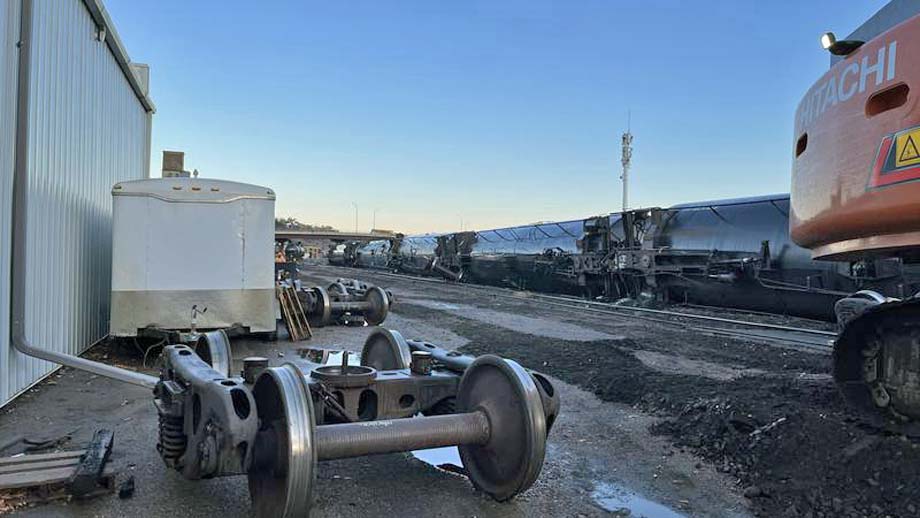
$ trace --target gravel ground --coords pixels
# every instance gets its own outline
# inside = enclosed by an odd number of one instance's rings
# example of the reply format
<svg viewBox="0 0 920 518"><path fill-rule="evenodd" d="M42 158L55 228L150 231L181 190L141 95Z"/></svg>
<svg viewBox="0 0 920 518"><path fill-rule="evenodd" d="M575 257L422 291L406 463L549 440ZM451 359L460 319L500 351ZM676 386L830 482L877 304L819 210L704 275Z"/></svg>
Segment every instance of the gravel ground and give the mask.
<svg viewBox="0 0 920 518"><path fill-rule="evenodd" d="M656 516L746 517L750 515L733 479L688 451L675 447L666 437L652 434L649 429L662 421L627 404L606 402L590 391L555 377L551 369L542 369L553 378L564 405L550 437L544 468L535 486L511 502L499 504L476 492L464 476L434 467L406 453L320 463L312 516L414 515L455 517L480 516L577 516L628 515L626 508ZM164 467L155 450L156 417L149 392L145 390L64 368L0 412L0 437L50 438L70 435L63 449L82 448L97 427L111 427L117 436L111 464L118 472L118 482L134 475L137 489L132 499L121 500L112 494L83 502L59 502L21 508L13 513L22 516L249 516L249 494L244 476L189 482ZM460 315L408 303L411 297L469 306L472 326L510 334L526 341L528 331L555 342L560 329L574 329L581 324L566 323L563 316L525 315L492 305L488 298L471 298L461 290L449 299L429 286L406 286L396 289L400 301L385 324L409 336L421 338L452 348L471 347L483 334L466 332L449 324ZM237 369L242 357L260 353L278 365L304 345L359 351L370 329L330 327L316 330L315 338L305 343L233 340ZM105 361L139 366L138 360L113 347L100 346L89 354ZM587 345L620 338L619 331L592 331L586 327L579 343ZM8 456L22 451L23 444L16 444L1 453ZM505 316L511 330L492 325Z"/></svg>
<svg viewBox="0 0 920 518"><path fill-rule="evenodd" d="M911 441L862 425L846 412L829 378L827 354L691 332L633 319L583 314L563 308L492 296L485 290L377 276L371 272L351 270L349 275L393 289L399 301L384 325L407 335L476 354L492 351L551 375L562 397L562 412L550 436L545 467L535 486L510 503L499 504L475 492L465 477L432 466L404 453L321 463L313 516L419 515L424 516L596 516L701 517L916 516L920 452ZM70 432L72 439L64 448L79 448L99 426L113 427L117 435L113 462L121 480L133 474L137 481L136 495L127 501L110 495L85 502L55 503L17 510L22 516L248 516L250 499L243 476L190 483L164 467L154 450L156 418L148 391L65 369L0 412L0 437L56 437ZM234 357L263 354L277 364L302 345L359 350L370 328L322 328L313 340L299 344L234 340ZM326 284L348 270L311 266L303 278L309 283ZM122 361L118 351L98 347L95 356ZM2 453L9 456L22 448L16 445Z"/></svg>
<svg viewBox="0 0 920 518"><path fill-rule="evenodd" d="M694 453L734 480L753 515L767 517L920 517L920 442L870 425L847 410L830 377L830 357L821 351L771 346L753 341L712 336L624 318L592 316L546 307L522 298L520 303L504 298L492 300L489 309L583 326L597 332L621 336L611 340L550 339L545 336L518 332L499 325L447 312L440 320L443 326L471 340L463 349L474 354L492 352L520 359L526 366L547 372L593 394L604 401L628 405L640 413L661 418L649 426L650 433L666 438L675 448ZM451 302L451 294L462 301L461 288L429 283L425 298ZM426 302L416 305L411 295L400 301L402 315L414 317L430 310ZM381 277L379 283L417 290L422 283ZM756 319L774 323L798 323L793 319L765 315ZM696 313L725 315L725 311L691 308ZM487 299L482 290L467 290ZM360 274L373 281L373 273Z"/></svg>

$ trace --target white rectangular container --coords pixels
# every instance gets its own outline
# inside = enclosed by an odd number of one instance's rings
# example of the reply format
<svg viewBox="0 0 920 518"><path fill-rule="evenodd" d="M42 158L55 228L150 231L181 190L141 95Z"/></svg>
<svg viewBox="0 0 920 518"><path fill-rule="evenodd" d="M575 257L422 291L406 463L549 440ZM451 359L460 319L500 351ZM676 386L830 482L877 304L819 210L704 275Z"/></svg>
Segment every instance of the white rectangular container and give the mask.
<svg viewBox="0 0 920 518"><path fill-rule="evenodd" d="M252 333L275 331L274 290L274 191L264 187L220 180L176 177L123 182L115 185L112 191L114 203L111 324L111 335L135 337L142 328L181 330L190 328L192 305L207 311L198 316L198 328L206 329L240 326Z"/></svg>

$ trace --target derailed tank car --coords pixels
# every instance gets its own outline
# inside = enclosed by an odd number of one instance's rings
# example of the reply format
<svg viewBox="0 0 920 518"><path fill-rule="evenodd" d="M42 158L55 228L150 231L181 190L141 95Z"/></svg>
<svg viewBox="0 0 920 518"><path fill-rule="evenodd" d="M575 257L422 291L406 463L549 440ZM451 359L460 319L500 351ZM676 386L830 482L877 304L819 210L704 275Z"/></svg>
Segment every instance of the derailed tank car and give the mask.
<svg viewBox="0 0 920 518"><path fill-rule="evenodd" d="M791 243L788 232L788 195L778 195L679 205L668 210L655 245L663 251L656 257L658 283L672 298L702 304L784 313L826 319L831 317L833 304L848 281L837 270L837 265L813 263L807 251Z"/></svg>
<svg viewBox="0 0 920 518"><path fill-rule="evenodd" d="M435 258L432 264L431 272L452 281L463 281L465 273L469 270L472 247L476 240L476 231L465 231L457 233L438 235L437 240L437 246L435 252Z"/></svg>
<svg viewBox="0 0 920 518"><path fill-rule="evenodd" d="M332 246L327 254L327 260L330 265L339 266L354 266L356 257L356 250L361 244L357 242L349 242L345 243L337 243Z"/></svg>
<svg viewBox="0 0 920 518"><path fill-rule="evenodd" d="M577 281L572 256L579 253L579 244L584 232L584 219L570 221L543 223L476 232L466 263L468 278L471 282L543 291L566 292L578 292Z"/></svg>
<svg viewBox="0 0 920 518"><path fill-rule="evenodd" d="M398 238L392 239L381 239L368 242L356 248L354 255L354 264L359 267L375 269L391 269L392 249L398 245Z"/></svg>
<svg viewBox="0 0 920 518"><path fill-rule="evenodd" d="M434 234L406 236L399 240L399 245L393 248L392 265L394 269L408 273L420 275L430 274L435 261L438 242L438 235Z"/></svg>
<svg viewBox="0 0 920 518"><path fill-rule="evenodd" d="M655 283L671 298L704 304L765 311L832 320L834 302L850 290L867 288L897 289L885 280L900 275L899 264L879 264L868 270L855 272L838 263L823 263L812 261L809 252L793 243L788 233L789 203L788 194L687 204L671 207L660 216L660 227L653 238Z"/></svg>
<svg viewBox="0 0 920 518"><path fill-rule="evenodd" d="M606 257L590 270L605 283L600 291L610 298L635 297L642 293L650 293L667 300L762 311L833 320L833 303L853 290L870 289L892 292L904 289L905 278L898 261L875 261L855 270L844 264L814 262L807 251L791 241L788 230L789 212L789 195L774 195L683 204L664 209L643 209L610 216Z"/></svg>
<svg viewBox="0 0 920 518"><path fill-rule="evenodd" d="M809 251L792 242L789 233L789 195L773 195L682 204L667 208L640 209L576 220L434 236L414 236L370 243L358 248L358 266L388 268L407 273L438 276L451 280L616 300L624 298L694 303L834 320L834 302L854 291L869 289L891 295L916 291L920 286L898 259L879 258L854 264L812 261Z"/></svg>

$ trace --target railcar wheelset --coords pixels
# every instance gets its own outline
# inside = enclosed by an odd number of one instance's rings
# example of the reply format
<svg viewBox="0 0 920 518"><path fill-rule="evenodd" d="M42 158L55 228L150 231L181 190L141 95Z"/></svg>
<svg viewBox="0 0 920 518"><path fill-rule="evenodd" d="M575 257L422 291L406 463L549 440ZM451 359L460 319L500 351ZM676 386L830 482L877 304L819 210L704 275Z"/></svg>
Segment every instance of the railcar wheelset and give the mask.
<svg viewBox="0 0 920 518"><path fill-rule="evenodd" d="M248 473L250 491L257 517L294 517L308 515L311 504L311 493L319 461L447 446L459 446L462 461L474 486L499 501L507 501L532 485L542 469L546 446L547 426L540 395L531 376L515 362L486 354L476 359L463 375L457 395L457 414L324 425L317 426L308 384L297 368L290 364L267 369L257 379L253 391L260 422L252 464Z"/></svg>

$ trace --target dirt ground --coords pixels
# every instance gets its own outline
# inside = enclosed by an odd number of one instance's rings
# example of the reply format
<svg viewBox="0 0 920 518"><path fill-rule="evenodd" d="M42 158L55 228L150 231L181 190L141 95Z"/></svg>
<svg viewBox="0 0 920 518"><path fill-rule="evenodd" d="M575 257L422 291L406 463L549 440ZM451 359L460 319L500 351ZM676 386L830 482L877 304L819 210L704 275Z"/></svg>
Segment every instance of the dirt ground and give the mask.
<svg viewBox="0 0 920 518"><path fill-rule="evenodd" d="M349 275L392 289L399 300L385 325L407 335L473 353L495 352L550 375L562 395L562 411L550 436L544 470L534 487L509 503L499 504L477 493L463 476L437 468L404 453L321 463L312 516L416 515L421 516L534 516L761 517L916 516L920 500L920 451L915 443L863 424L847 413L828 375L829 356L813 350L798 350L680 330L626 318L582 314L568 309L490 296L488 291L381 276L352 269ZM130 500L108 495L85 502L53 503L17 510L16 516L249 516L249 497L244 476L189 483L163 465L155 451L156 417L148 391L65 369L0 411L0 447L19 437L40 438L72 437L62 447L76 449L87 442L97 427L115 429L114 465L122 481L133 474L138 489ZM301 343L234 340L235 360L257 353L279 365L301 345L359 350L370 328L320 328L312 341ZM325 285L348 270L314 266L305 271L304 282ZM92 353L109 361L123 357L119 352L99 347ZM22 451L23 443L16 443L1 452L7 456Z"/></svg>
<svg viewBox="0 0 920 518"><path fill-rule="evenodd" d="M818 351L772 347L763 343L708 335L610 317L586 316L556 308L540 308L538 303L494 299L489 309L543 320L550 326L576 326L601 334L620 335L611 339L583 340L584 331L562 340L551 335L522 333L519 327L477 317L476 311L445 311L440 324L471 340L462 350L475 354L491 352L518 359L527 366L548 373L589 392L604 401L628 405L643 414L660 418L649 427L650 433L667 438L673 447L695 454L734 480L753 515L768 517L909 517L920 516L920 443L867 424L847 411L830 377L830 357ZM457 288L429 283L420 302L410 295L399 300L401 316L419 317L432 307L428 299L446 301ZM381 277L380 284L409 282L407 289L419 290L421 283Z"/></svg>

